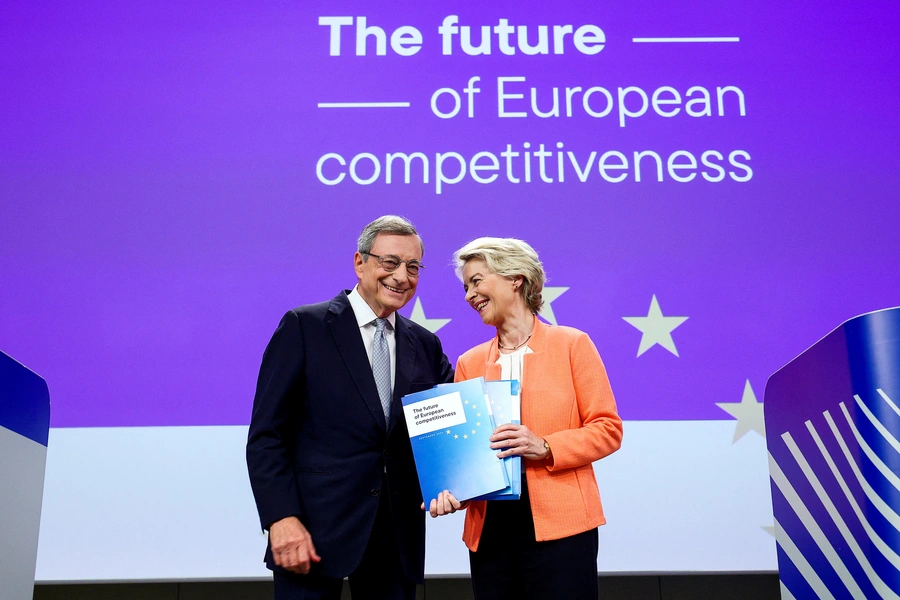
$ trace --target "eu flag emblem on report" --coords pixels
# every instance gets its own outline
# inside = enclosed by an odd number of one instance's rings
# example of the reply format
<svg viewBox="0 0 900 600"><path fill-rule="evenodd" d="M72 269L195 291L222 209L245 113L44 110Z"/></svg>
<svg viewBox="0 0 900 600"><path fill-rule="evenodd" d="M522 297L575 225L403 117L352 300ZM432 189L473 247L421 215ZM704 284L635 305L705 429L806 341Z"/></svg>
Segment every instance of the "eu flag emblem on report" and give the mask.
<svg viewBox="0 0 900 600"><path fill-rule="evenodd" d="M509 484L506 468L490 445L489 438L495 428L490 403L486 397L483 377L445 385L402 397L402 402L424 501L428 502L447 489L459 500L466 500L507 488Z"/></svg>

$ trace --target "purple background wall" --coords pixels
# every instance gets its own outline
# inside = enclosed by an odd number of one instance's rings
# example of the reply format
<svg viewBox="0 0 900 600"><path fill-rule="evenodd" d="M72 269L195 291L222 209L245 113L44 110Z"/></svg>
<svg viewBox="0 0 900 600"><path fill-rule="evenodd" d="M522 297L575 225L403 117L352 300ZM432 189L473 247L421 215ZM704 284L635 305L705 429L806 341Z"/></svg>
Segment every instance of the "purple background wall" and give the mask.
<svg viewBox="0 0 900 600"><path fill-rule="evenodd" d="M351 261L359 228L381 213L411 217L425 238L427 266L418 291L427 317L453 319L439 331L451 359L492 334L468 308L449 262L453 250L482 234L522 237L540 251L553 285L570 288L551 304L557 322L589 331L607 364L625 420L729 419L714 403L737 401L747 379L760 391L766 377L836 324L855 314L897 304L896 274L900 141L897 112L900 14L895 3L641 2L565 3L516 2L372 5L366 2L280 2L225 5L96 2L64 6L46 2L11 2L0 9L0 348L42 375L51 385L54 427L247 424L260 355L284 309L325 299L354 284ZM749 181L657 181L648 161L642 181L604 182L595 166L584 184L567 161L566 182L509 183L503 173L490 185L466 179L435 194L435 182L388 183L323 185L315 174L322 155L423 151L434 162L435 153L521 150L525 142L554 151L559 141L583 164L591 152L653 150L665 158L676 150L748 153ZM726 116L663 118L652 111L621 126L615 112L604 118L498 118L495 79L523 75L545 109L552 86L606 87L676 88L738 86L746 99L745 117L726 101ZM604 50L590 57L568 47L563 55L467 56L442 54L438 26L452 13L465 25L496 25L501 17L516 25L595 24L607 35ZM328 56L328 27L318 26L318 16L362 16L389 31L410 24L423 33L422 50L412 57L367 55L354 56L352 35L343 42L341 56ZM657 345L636 357L642 333L622 318L646 315L653 294L665 315L690 317L672 333L678 356ZM481 76L474 118L438 119L430 109L431 94L444 86L461 91L472 76ZM642 44L631 38L654 36L736 36L738 43ZM409 109L323 109L317 102L403 100Z"/></svg>

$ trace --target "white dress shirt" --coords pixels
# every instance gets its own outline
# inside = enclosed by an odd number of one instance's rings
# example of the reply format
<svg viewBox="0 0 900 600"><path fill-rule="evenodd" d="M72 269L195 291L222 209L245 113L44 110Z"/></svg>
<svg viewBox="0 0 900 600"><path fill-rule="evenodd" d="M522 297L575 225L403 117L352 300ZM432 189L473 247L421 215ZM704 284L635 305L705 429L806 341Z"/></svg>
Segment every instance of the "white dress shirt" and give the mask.
<svg viewBox="0 0 900 600"><path fill-rule="evenodd" d="M356 286L348 295L349 302L356 318L370 365L372 365L372 351L376 327L375 322L377 316L372 309L361 296ZM396 363L396 348L395 325L396 316L393 312L386 317L388 322L384 332L390 353L391 375L391 387L393 391L395 379Z"/></svg>

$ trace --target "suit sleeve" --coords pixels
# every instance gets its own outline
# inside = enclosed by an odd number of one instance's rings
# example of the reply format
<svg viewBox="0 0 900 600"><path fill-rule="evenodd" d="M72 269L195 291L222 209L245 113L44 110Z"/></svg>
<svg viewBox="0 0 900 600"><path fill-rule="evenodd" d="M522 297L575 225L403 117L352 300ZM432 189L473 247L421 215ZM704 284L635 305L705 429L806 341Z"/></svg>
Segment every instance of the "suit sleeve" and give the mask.
<svg viewBox="0 0 900 600"><path fill-rule="evenodd" d="M282 319L264 353L258 380L249 430L246 455L251 485L263 529L267 529L272 523L289 516L301 517L301 506L290 454L292 440L301 399L305 357L302 334L298 315L291 310Z"/></svg>
<svg viewBox="0 0 900 600"><path fill-rule="evenodd" d="M577 406L582 427L564 430L544 436L551 448L553 455L552 463L547 468L552 471L580 467L605 457L620 449L623 433L622 421L617 413L615 401L604 366L597 350L587 334L582 332L575 340L570 350L571 375L574 386Z"/></svg>

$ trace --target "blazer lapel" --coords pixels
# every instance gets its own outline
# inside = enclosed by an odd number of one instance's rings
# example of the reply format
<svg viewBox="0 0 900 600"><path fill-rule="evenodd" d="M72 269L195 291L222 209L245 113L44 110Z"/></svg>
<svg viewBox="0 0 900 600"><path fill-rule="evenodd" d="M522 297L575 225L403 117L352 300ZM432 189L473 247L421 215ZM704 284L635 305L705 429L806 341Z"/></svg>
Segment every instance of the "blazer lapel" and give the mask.
<svg viewBox="0 0 900 600"><path fill-rule="evenodd" d="M418 350L408 326L400 315L396 314L395 323L396 367L390 421L388 428L388 434L392 430L397 421L402 410L401 398L409 392L411 381L415 371L415 364Z"/></svg>
<svg viewBox="0 0 900 600"><path fill-rule="evenodd" d="M484 377L486 381L499 381L502 376L502 368L500 364L495 362L485 364L485 373Z"/></svg>
<svg viewBox="0 0 900 600"><path fill-rule="evenodd" d="M535 372L541 373L539 366L545 359L546 335L546 331L549 326L544 323L535 315L533 333L528 345L532 352L524 354L523 361L523 381L520 382L522 390L532 388L531 382L535 376ZM524 400L524 393L522 397Z"/></svg>
<svg viewBox="0 0 900 600"><path fill-rule="evenodd" d="M385 418L367 354L362 341L357 321L345 292L342 292L330 302L326 322L340 354L348 370L353 381L370 413L382 429L386 428Z"/></svg>
<svg viewBox="0 0 900 600"><path fill-rule="evenodd" d="M484 377L486 381L497 381L501 379L502 375L502 367L498 362L500 353L496 336L495 336L489 348L487 361L485 365L485 372Z"/></svg>

